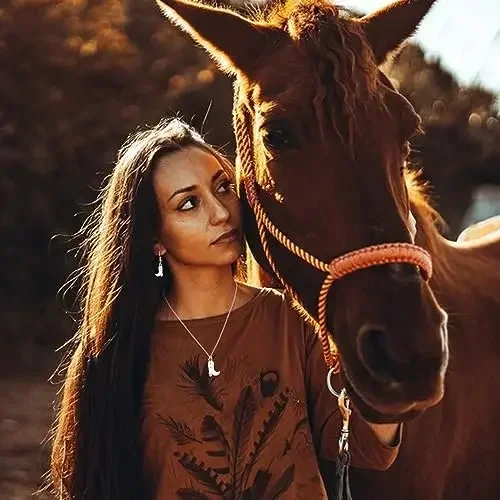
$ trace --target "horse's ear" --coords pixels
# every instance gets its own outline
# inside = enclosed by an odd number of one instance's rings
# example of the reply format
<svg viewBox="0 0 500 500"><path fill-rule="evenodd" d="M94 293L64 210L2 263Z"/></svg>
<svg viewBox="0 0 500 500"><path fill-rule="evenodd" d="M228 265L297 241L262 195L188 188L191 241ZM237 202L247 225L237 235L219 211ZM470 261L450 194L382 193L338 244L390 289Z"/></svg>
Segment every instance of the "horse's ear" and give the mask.
<svg viewBox="0 0 500 500"><path fill-rule="evenodd" d="M275 33L268 27L251 21L228 9L216 8L187 0L156 0L157 4L168 19L185 31L209 53L217 62L223 71L230 73L242 72L244 74L249 75L259 59L266 49L269 49L270 39Z"/></svg>
<svg viewBox="0 0 500 500"><path fill-rule="evenodd" d="M360 19L364 27L366 35L371 46L378 64L382 64L390 52L396 49L409 37L414 33L421 21L436 0L399 0L375 12Z"/></svg>

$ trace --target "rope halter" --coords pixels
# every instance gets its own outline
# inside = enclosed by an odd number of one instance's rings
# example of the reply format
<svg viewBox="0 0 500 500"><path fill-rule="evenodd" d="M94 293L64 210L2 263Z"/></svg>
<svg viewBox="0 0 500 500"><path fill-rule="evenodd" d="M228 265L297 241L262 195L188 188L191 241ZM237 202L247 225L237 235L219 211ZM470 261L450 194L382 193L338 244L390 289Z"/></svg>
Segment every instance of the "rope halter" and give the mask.
<svg viewBox="0 0 500 500"><path fill-rule="evenodd" d="M271 254L269 247L268 233L289 251L310 265L326 274L319 293L317 312L320 339L325 362L330 372L339 373L340 369L340 361L338 349L329 335L326 314L328 293L333 283L343 277L356 271L379 265L397 263L409 263L418 267L427 282L432 276L432 261L429 253L417 245L406 243L390 243L370 246L347 253L334 259L330 262L325 262L315 257L297 245L279 230L271 221L262 206L256 191L257 182L254 163L248 112L244 106L238 109L237 102L237 95L235 95L234 108L234 124L237 146L237 151L240 161L243 174L243 179L248 201L255 215L258 230L264 252L271 268L286 290L294 300L301 304L297 294L281 275Z"/></svg>

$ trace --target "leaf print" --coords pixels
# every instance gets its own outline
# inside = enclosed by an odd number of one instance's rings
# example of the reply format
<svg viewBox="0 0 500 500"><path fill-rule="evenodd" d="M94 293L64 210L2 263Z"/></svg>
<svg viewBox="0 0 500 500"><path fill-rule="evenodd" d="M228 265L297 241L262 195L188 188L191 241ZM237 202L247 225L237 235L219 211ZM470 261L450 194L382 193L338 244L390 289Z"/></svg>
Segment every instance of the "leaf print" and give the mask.
<svg viewBox="0 0 500 500"><path fill-rule="evenodd" d="M196 442L201 444L203 442L197 439L192 429L188 425L181 421L175 421L173 418L169 417L167 419L157 412L157 416L161 424L166 426L171 436L175 441L178 445L184 445L190 443Z"/></svg>
<svg viewBox="0 0 500 500"><path fill-rule="evenodd" d="M184 488L177 491L177 495L180 500L210 500L210 497L209 497L203 493L190 488Z"/></svg>
<svg viewBox="0 0 500 500"><path fill-rule="evenodd" d="M218 474L209 467L205 467L204 462L200 462L193 456L191 456L186 453L181 454L179 453L175 453L179 463L196 479L204 486L206 487L209 492L218 496L222 496L228 487L224 482L219 480Z"/></svg>
<svg viewBox="0 0 500 500"><path fill-rule="evenodd" d="M203 441L220 445L219 450L213 451L208 451L207 454L211 456L230 456L231 452L230 445L226 438L223 430L214 417L208 415L203 418L201 429Z"/></svg>
<svg viewBox="0 0 500 500"><path fill-rule="evenodd" d="M212 467L213 471L220 475L222 475L229 474L230 470L229 465L222 467Z"/></svg>
<svg viewBox="0 0 500 500"><path fill-rule="evenodd" d="M246 386L242 390L234 411L233 431L232 432L233 446L231 460L231 475L235 498L239 498L241 493L242 485L242 477L244 462L247 455L247 448L251 430L257 408L256 400L251 386Z"/></svg>
<svg viewBox="0 0 500 500"><path fill-rule="evenodd" d="M231 451L230 445L221 426L220 426L213 416L208 415L202 420L201 430L203 437L203 441L207 443L211 443L213 447L205 452L210 457L225 459L219 467L213 467L214 471L221 475L230 473L229 462Z"/></svg>
<svg viewBox="0 0 500 500"><path fill-rule="evenodd" d="M280 393L277 399L273 402L274 410L269 411L267 419L263 423L258 433L258 438L254 443L254 448L250 455L250 460L245 468L243 480L243 484L246 486L251 471L258 459L259 455L266 446L270 438L276 429L286 408L289 399L288 390Z"/></svg>
<svg viewBox="0 0 500 500"><path fill-rule="evenodd" d="M191 394L203 397L207 403L217 410L222 411L224 405L222 399L222 390L214 385L216 377L213 378L208 376L208 367L206 363L203 366L203 371L200 370L200 356L196 355L183 363L180 367L181 371L180 376L180 382L179 386Z"/></svg>
<svg viewBox="0 0 500 500"><path fill-rule="evenodd" d="M297 423L291 436L290 439L286 439L285 444L284 450L281 456L285 456L291 449L292 445L292 443L298 432L302 430L302 429L306 429L308 424L308 419L309 418L305 417Z"/></svg>
<svg viewBox="0 0 500 500"><path fill-rule="evenodd" d="M289 452L291 450L292 440L293 438L289 440L287 438L285 441L284 450L283 448L282 456L286 456Z"/></svg>
<svg viewBox="0 0 500 500"><path fill-rule="evenodd" d="M254 481L252 486L243 493L242 500L261 500L269 484L270 480L272 476L269 472L262 470L258 470L255 476Z"/></svg>
<svg viewBox="0 0 500 500"><path fill-rule="evenodd" d="M267 419L263 422L261 430L258 433L259 439L254 443L255 447L252 455L252 460L256 460L260 452L264 449L267 444L269 439L275 430L284 412L289 400L288 395L282 392L279 395L278 401L274 401L274 410L269 411Z"/></svg>
<svg viewBox="0 0 500 500"><path fill-rule="evenodd" d="M280 498L289 488L293 482L294 476L295 464L293 464L287 468L278 480L274 486L266 497L266 499L273 500Z"/></svg>

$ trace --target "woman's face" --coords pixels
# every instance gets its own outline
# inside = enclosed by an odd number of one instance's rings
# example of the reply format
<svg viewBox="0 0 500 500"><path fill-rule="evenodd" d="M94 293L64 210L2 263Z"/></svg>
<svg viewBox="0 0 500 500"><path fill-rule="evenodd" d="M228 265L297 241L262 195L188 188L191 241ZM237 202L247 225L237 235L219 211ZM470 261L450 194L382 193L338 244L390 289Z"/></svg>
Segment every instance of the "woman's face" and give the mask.
<svg viewBox="0 0 500 500"><path fill-rule="evenodd" d="M161 226L158 244L154 248L156 254L166 252L169 264L174 268L179 265L190 266L221 266L233 264L242 252L242 234L240 204L234 188L233 180L213 155L196 146L190 146L185 149L160 158L153 174L153 184L161 215Z"/></svg>

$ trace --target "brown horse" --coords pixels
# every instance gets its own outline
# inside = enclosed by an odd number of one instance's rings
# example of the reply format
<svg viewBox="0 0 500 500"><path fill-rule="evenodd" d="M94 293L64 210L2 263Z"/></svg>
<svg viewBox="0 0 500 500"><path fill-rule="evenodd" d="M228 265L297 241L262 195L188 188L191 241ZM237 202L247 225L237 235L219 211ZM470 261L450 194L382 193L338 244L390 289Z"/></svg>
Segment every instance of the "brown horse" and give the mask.
<svg viewBox="0 0 500 500"><path fill-rule="evenodd" d="M239 167L244 181L243 198L248 201L249 243L259 264L292 291L313 320L318 320L318 295L326 305L326 323L337 344L342 365L342 379L353 402L366 419L377 422L406 421L401 455L390 471L383 473L356 471L352 478L354 499L451 499L493 499L500 494L500 476L497 464L500 457L500 433L495 426L500 410L500 371L500 337L497 331L500 318L500 238L486 238L459 244L444 240L435 226L438 217L427 202L416 177L404 168L408 139L419 130L419 119L410 104L393 88L378 66L412 33L434 1L402 0L372 15L357 19L325 0L291 0L280 4L260 19L249 20L233 12L178 0L159 3L166 15L209 51L225 71L236 76L234 111ZM328 292L320 290L330 261L356 250L400 243L412 248L413 241L431 254L435 271L429 283L414 264L384 263L351 273L334 283Z"/></svg>

